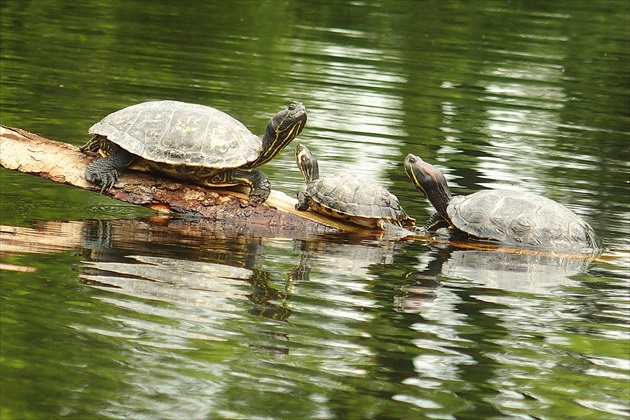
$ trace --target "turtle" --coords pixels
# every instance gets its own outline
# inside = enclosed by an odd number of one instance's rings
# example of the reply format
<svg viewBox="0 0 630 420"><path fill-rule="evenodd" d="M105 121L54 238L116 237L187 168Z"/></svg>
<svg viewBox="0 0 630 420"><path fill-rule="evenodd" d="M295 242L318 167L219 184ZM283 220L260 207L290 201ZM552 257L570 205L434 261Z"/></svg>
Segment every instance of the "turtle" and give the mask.
<svg viewBox="0 0 630 420"><path fill-rule="evenodd" d="M271 186L267 175L257 167L270 161L302 131L307 119L306 108L300 102L294 102L272 117L262 138L253 134L239 121L219 110L208 106L168 100L138 103L108 115L88 130L94 136L80 149L85 152L99 152L103 157L89 164L84 174L88 181L102 186L101 193L111 188L125 168L162 173L183 180L206 186L217 186L246 185L250 187L249 200L256 203L264 202L270 194Z"/></svg>
<svg viewBox="0 0 630 420"><path fill-rule="evenodd" d="M398 198L373 180L348 173L340 173L320 178L318 163L316 159L306 146L298 144L295 151L296 162L305 179L306 187L297 194L298 203L294 206L298 210L303 211L312 210L322 214L336 218L345 219L362 226L370 228L391 229L392 225L404 228L413 227L415 219L410 218L400 204Z"/></svg>
<svg viewBox="0 0 630 420"><path fill-rule="evenodd" d="M558 202L534 193L509 190L481 190L468 195L452 196L443 173L436 167L424 161L418 156L409 153L404 161L405 171L413 184L429 201L437 212L430 217L427 222L420 230L432 232L447 227L450 233L460 234L468 238L496 241L513 246L558 249L562 248L598 250L598 240L591 226L570 210Z"/></svg>

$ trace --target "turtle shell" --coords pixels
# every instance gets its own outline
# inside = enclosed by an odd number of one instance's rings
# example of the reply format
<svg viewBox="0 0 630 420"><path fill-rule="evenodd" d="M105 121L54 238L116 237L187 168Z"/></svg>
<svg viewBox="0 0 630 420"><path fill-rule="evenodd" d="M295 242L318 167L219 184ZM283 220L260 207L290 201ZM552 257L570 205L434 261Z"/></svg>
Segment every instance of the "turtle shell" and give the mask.
<svg viewBox="0 0 630 420"><path fill-rule="evenodd" d="M221 111L211 107L174 101L150 101L131 106L108 115L89 129L89 133L103 136L126 150L147 160L170 165L180 165L211 168L237 168L256 160L262 152L262 140L253 134L240 122Z"/></svg>
<svg viewBox="0 0 630 420"><path fill-rule="evenodd" d="M597 239L591 227L566 207L552 200L534 193L496 190L478 191L466 196L454 196L447 207L447 212L453 226L461 231L478 238L495 240L510 244L519 245L559 247L573 247L580 246L590 248L597 248Z"/></svg>
<svg viewBox="0 0 630 420"><path fill-rule="evenodd" d="M335 217L349 219L358 224L371 227L376 226L381 219L399 225L413 224L413 220L409 217L401 206L396 196L392 194L385 188L371 180L350 174L336 174L319 178L307 185L306 195L311 198L311 205L322 213Z"/></svg>

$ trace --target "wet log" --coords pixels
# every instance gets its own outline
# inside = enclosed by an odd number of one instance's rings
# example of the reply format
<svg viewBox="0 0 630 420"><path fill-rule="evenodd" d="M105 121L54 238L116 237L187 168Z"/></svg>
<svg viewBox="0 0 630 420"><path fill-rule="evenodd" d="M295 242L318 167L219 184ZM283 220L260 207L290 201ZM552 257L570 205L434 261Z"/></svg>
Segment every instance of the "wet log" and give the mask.
<svg viewBox="0 0 630 420"><path fill-rule="evenodd" d="M276 227L281 230L292 229L314 232L357 231L362 229L352 224L328 218L312 212L301 212L294 209L296 200L281 192L274 190L264 204L252 204L247 199L246 190L220 188L212 189L167 178L159 175L134 171L127 171L121 175L114 187L105 194L115 199L151 208L164 213L175 213L200 216L207 219L218 221L270 226ZM100 188L86 181L84 175L86 165L94 159L79 150L77 146L48 139L21 129L0 125L0 166L12 170L35 175L57 182L92 191L99 192Z"/></svg>

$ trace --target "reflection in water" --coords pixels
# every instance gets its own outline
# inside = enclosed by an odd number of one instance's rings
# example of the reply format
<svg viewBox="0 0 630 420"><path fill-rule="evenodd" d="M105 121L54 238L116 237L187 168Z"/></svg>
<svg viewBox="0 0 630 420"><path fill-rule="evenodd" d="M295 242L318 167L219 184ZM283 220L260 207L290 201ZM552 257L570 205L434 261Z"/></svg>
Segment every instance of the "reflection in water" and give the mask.
<svg viewBox="0 0 630 420"><path fill-rule="evenodd" d="M445 276L470 280L482 285L507 291L534 293L538 294L547 292L549 288L574 285L569 276L584 273L589 266L589 262L578 258L549 256L530 254L517 254L505 252L487 251L460 250L453 252L445 263L442 272Z"/></svg>
<svg viewBox="0 0 630 420"><path fill-rule="evenodd" d="M402 127L402 100L395 94L406 81L404 76L383 68L381 60L385 52L355 45L356 37L367 38L369 34L352 32L349 36L347 44L301 40L292 42L290 50L301 55L307 68L303 69L320 88L313 91L313 117L310 121L310 136L316 138L317 142L309 144L315 154L322 157L324 172L329 173L348 171L348 161L352 161L352 171L361 176L367 176L385 183L389 182L387 175L391 159L401 156L401 139L407 136Z"/></svg>
<svg viewBox="0 0 630 420"><path fill-rule="evenodd" d="M469 281L479 286L497 289L509 292L523 292L537 294L546 294L561 286L571 286L576 284L570 277L585 273L594 257L588 258L584 256L567 256L524 250L504 249L500 248L489 250L461 249L450 246L440 248L436 248L431 254L432 258L427 262L422 263L424 267L419 272L437 279L451 278Z"/></svg>
<svg viewBox="0 0 630 420"><path fill-rule="evenodd" d="M263 272L219 264L146 256L130 256L126 258L136 262L125 263L121 262L86 262L84 270L80 277L81 281L90 285L126 295L165 302L198 306L222 312L235 312L239 307L230 303L231 299L243 299L247 297L259 305L264 305L270 300L276 300L283 295L275 290L272 292L268 283L269 276ZM253 292L249 293L243 286L246 282L252 286Z"/></svg>
<svg viewBox="0 0 630 420"><path fill-rule="evenodd" d="M553 139L558 138L558 129L560 122L558 110L562 108L567 100L566 95L560 86L556 86L563 76L564 70L560 64L550 64L543 61L551 59L560 62L562 57L541 57L537 60L531 60L526 63L514 60L510 56L516 53L502 52L510 57L499 63L492 63L497 66L487 71L490 82L485 87L487 94L481 99L485 104L487 116L484 120L487 125L481 130L488 137L488 155L480 158L478 168L484 179L490 180L479 184L488 188L505 188L505 183L538 186L547 184L546 174L542 166L555 146ZM536 192L544 194L544 190Z"/></svg>
<svg viewBox="0 0 630 420"><path fill-rule="evenodd" d="M354 241L346 242L333 242L329 241L315 242L310 241L304 242L301 247L307 255L311 254L310 265L324 273L346 276L354 276L363 279L370 278L370 266L377 264L387 265L394 263L394 257L403 247L402 243L385 241L371 243L362 241L360 236L356 236Z"/></svg>
<svg viewBox="0 0 630 420"><path fill-rule="evenodd" d="M425 311L437 297L441 286L450 280L464 281L468 284L509 293L525 293L539 295L554 294L560 287L576 287L579 283L570 277L585 273L589 267L593 257L553 255L553 254L500 248L488 250L474 249L461 249L454 246L446 245L432 247L432 251L418 255L419 262L417 270L407 273L406 278L413 282L403 288L401 295L395 297L394 308L402 312L411 313Z"/></svg>
<svg viewBox="0 0 630 420"><path fill-rule="evenodd" d="M169 225L133 223L129 221L99 221L81 226L83 247L90 250L89 260L85 263L80 277L82 281L93 286L131 297L154 300L181 306L193 306L209 310L235 312L244 306L237 301L247 298L250 302L247 312L283 321L292 315L290 300L301 282L311 281L310 274L313 270L330 275L326 282L341 280L340 284L353 290L364 290L362 283L343 280L355 277L371 280L370 267L375 264L391 264L395 254L402 250L402 243L385 240L364 241L370 237L356 236L356 243L334 240L335 235L325 241L303 240L276 240L261 238L257 241L245 237L232 226L217 230L220 224L214 224L212 231L205 231L210 225L204 221L190 222L175 219ZM296 252L300 254L289 260L285 274L264 270L261 265L267 257L277 258L279 252L285 259ZM150 241L155 255L134 255L133 251L146 250L143 241ZM186 248L200 240L211 242L211 246L199 250ZM285 278L283 286L279 288L274 278L279 274ZM352 236L340 236L340 238L355 238Z"/></svg>
<svg viewBox="0 0 630 420"><path fill-rule="evenodd" d="M302 413L306 419L355 394L376 402L406 403L396 407L404 418L412 407L443 413L455 409L453 394L463 401L505 393L509 397L484 408L497 415L498 408L517 397L507 377L524 362L536 367L541 356L558 365L552 372L562 372L557 345L574 354L581 351L562 338L573 324L580 324L601 311L595 307L559 320L553 314L571 309L587 284L569 277L588 269L588 262L551 256L462 249L427 244L420 240L387 240L358 235L329 235L295 238L279 235L253 236L241 227L180 220L158 223L122 221L50 224L50 236L63 231L66 242L52 246L85 249L78 280L92 286L77 307L101 314L100 319L75 318L70 327L91 341L113 341L124 351L125 379L118 382L133 398L136 413L143 410L156 414L146 403L146 387L178 388L167 407L189 415L199 409L214 413L230 408L233 393L247 388L251 406L257 406L271 393L280 392L284 397L273 406L288 404L299 390L326 397ZM188 407L185 389L192 392L199 380L213 384L202 393L219 407ZM549 336L553 342L523 355L512 344L537 333ZM121 413L116 397L103 402L109 412ZM618 359L613 357L605 372L619 374ZM85 365L80 353L72 355L67 364ZM533 405L543 399L536 391L527 395ZM606 310L609 315L618 310L616 302L608 301ZM566 301L548 298L562 295L563 290L572 290ZM18 247L20 230L15 228L11 243ZM91 354L98 360L110 358L109 354ZM40 225L39 235L46 236L46 224ZM374 394L375 383L383 390Z"/></svg>
<svg viewBox="0 0 630 420"><path fill-rule="evenodd" d="M159 255L175 244L188 244L191 237L203 237L206 223L175 223L169 229L156 225L138 225L136 235L129 231L129 225L123 221L124 231L114 222L101 221L95 224L96 230L87 228L84 232L92 232L83 243L91 249L92 257L99 260L87 262L80 279L88 284L131 296L179 304L184 303L219 310L234 311L238 308L231 303L231 299L247 298L256 305L248 310L253 313L276 319L286 319L291 313L283 303L287 295L272 287L270 273L257 268L265 253L265 245L237 238L237 232L231 232L222 238L224 248L219 247L219 242L214 243L212 248L206 249L202 255L192 251L180 259L163 256L137 255L126 255L125 249L139 248L137 241L143 237L150 241ZM246 283L250 286L249 290L243 287ZM129 243L130 233L134 240ZM202 261L191 260L200 257ZM214 236L215 241L221 236ZM124 234L124 238L117 235Z"/></svg>
<svg viewBox="0 0 630 420"><path fill-rule="evenodd" d="M419 351L413 360L415 374L405 378L403 382L433 395L432 399L414 398L412 392L396 395L399 400L435 409L435 403L456 397L465 400L473 394L491 403L486 407L476 406L474 418L503 417L502 410L517 406L529 412L546 400L550 386L561 392L571 392L571 381L598 381L600 376L627 378L627 363L621 367L622 354L608 361L605 373L601 371L602 362L579 356L591 343L574 342L578 334L571 332L573 327L590 324L603 313L617 313L621 301L609 302L593 301L576 312L576 304L598 287L583 280L590 261L545 255L504 253L500 249L491 251L457 249L450 246L432 246L430 252L417 256L420 263L415 271L408 273L407 278L416 282L405 287L405 295L397 302L400 313L415 313L420 317L409 327L418 333L413 340ZM603 411L624 415L628 410L616 401L601 407ZM530 386L532 379L542 372L550 374L547 385ZM573 375L562 371L562 365L576 358L582 360L574 366L577 370ZM593 390L585 400L589 404L611 390ZM489 388L475 387L479 378L493 386ZM444 383L459 384L445 390Z"/></svg>

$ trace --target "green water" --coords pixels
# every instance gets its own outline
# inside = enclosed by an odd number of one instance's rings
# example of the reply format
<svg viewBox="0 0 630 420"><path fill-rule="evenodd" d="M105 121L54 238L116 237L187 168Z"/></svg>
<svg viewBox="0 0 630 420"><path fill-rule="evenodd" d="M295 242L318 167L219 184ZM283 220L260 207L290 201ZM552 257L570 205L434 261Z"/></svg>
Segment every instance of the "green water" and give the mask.
<svg viewBox="0 0 630 420"><path fill-rule="evenodd" d="M79 145L88 140L87 128L110 112L147 99L172 99L214 106L237 118L261 135L271 115L294 99L307 105L310 120L297 140L264 168L274 188L293 196L304 184L293 158L293 145L302 141L319 158L321 174L350 171L376 179L397 195L408 213L422 223L433 211L409 183L401 164L407 153L414 153L442 167L455 193L464 194L484 188L531 190L562 202L593 225L605 248L601 258L591 261L556 256L462 249L420 241L347 234L321 235L175 218L167 222L150 218L151 212L94 194L0 168L0 262L13 269L0 271L0 418L276 418L280 419L451 418L629 418L630 410L629 314L630 183L629 108L630 7L626 1L373 1L189 1L67 2L0 1L0 123Z"/></svg>

